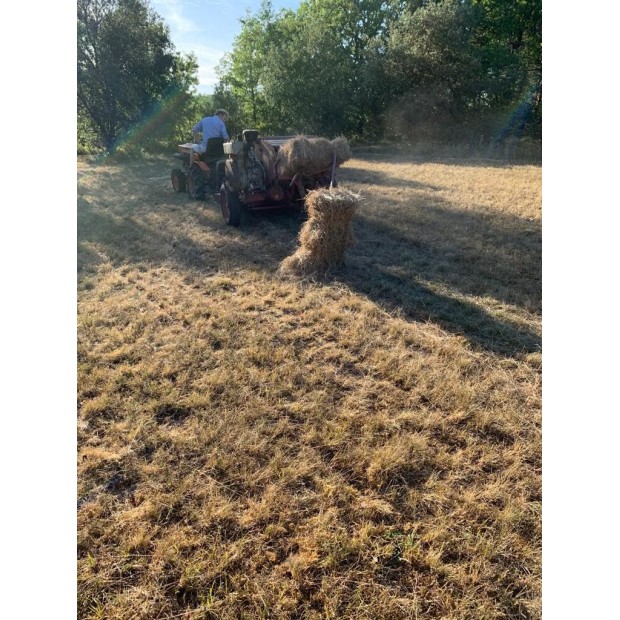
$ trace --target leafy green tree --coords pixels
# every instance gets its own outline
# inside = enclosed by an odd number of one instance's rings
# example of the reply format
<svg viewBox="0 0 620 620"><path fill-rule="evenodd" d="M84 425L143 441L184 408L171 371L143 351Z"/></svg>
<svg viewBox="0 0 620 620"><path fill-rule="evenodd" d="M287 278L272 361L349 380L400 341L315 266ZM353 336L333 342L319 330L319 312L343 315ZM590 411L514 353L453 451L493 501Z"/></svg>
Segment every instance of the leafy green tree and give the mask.
<svg viewBox="0 0 620 620"><path fill-rule="evenodd" d="M339 44L339 40L333 31L324 28L320 21L307 20L303 15L290 14L283 17L272 30L278 34L273 38L266 59L266 68L263 89L270 126L274 131L313 133L336 133L341 131L346 119L347 103L347 88L349 80L349 61Z"/></svg>
<svg viewBox="0 0 620 620"><path fill-rule="evenodd" d="M333 104L345 113L337 129L353 136L372 136L378 128L380 114L385 105L385 96L390 89L386 87L382 67L390 24L395 15L392 4L384 0L307 0L299 9L300 19L316 32L322 30L324 35L318 39L327 39L324 44L332 46L334 50L324 49L325 63L340 63L337 70L321 65L321 70L333 76L331 87L336 89L337 96L333 98ZM341 82L338 89L335 82Z"/></svg>
<svg viewBox="0 0 620 620"><path fill-rule="evenodd" d="M498 67L512 67L505 81L512 81L513 89L496 90L494 105L498 108L504 107L507 111L508 124L503 127L503 132L516 130L518 134L527 125L531 134L541 138L542 86L542 0L472 0L473 5L481 9L480 25L476 34L477 43L482 49L490 71Z"/></svg>
<svg viewBox="0 0 620 620"><path fill-rule="evenodd" d="M384 91L378 58L383 54L389 3L378 0L310 0L301 4L297 12L281 11L276 14L267 0L255 16L249 14L242 21L242 31L235 41L234 49L222 68L221 84L241 103L242 115L246 122L258 128L274 132L339 133L364 134L371 118L379 114Z"/></svg>
<svg viewBox="0 0 620 620"><path fill-rule="evenodd" d="M482 8L483 13L480 36L481 43L485 45L493 42L501 44L520 56L528 70L535 72L540 72L542 65L542 0L472 0L473 4Z"/></svg>
<svg viewBox="0 0 620 620"><path fill-rule="evenodd" d="M237 121L265 132L280 133L306 132L334 135L340 133L362 140L380 139L387 129L390 136L450 134L492 121L505 110L513 109L526 92L535 93L527 101L540 100L540 40L540 0L304 0L296 11L274 12L270 0L264 0L259 12L246 15L232 51L221 66L218 98L238 107Z"/></svg>
<svg viewBox="0 0 620 620"><path fill-rule="evenodd" d="M470 40L476 17L468 5L458 0L446 0L411 11L407 10L392 28L389 45L389 58L386 64L391 79L399 85L399 89L405 96L408 123L416 126L425 125L438 126L450 121L460 120L470 102L479 90L480 63Z"/></svg>
<svg viewBox="0 0 620 620"><path fill-rule="evenodd" d="M400 127L435 132L440 129L452 133L467 126L501 137L507 132L520 133L524 125L538 117L538 133L540 137L540 106L542 89L541 68L541 0L439 0L435 2L412 2L404 11L394 30L390 48L391 73L404 93L394 107L400 120L407 119Z"/></svg>
<svg viewBox="0 0 620 620"><path fill-rule="evenodd" d="M219 98L228 98L232 105L228 106L237 108L237 122L241 122L248 127L263 129L267 121L265 114L265 99L263 91L265 75L267 70L266 59L270 47L273 43L273 24L277 19L269 0L264 0L261 6L254 16L248 9L244 18L240 20L242 28L240 33L235 39L232 52L225 57L219 68L221 79L219 93Z"/></svg>
<svg viewBox="0 0 620 620"><path fill-rule="evenodd" d="M188 89L197 83L197 63L194 57L177 54L169 36L169 29L148 4L147 0L78 0L77 7L78 24L77 51L77 92L79 113L88 119L106 148L111 150L129 130L155 115L164 106L168 106L168 114L161 114L162 124L150 123L153 132L166 123L169 130L175 123L174 107L181 109Z"/></svg>

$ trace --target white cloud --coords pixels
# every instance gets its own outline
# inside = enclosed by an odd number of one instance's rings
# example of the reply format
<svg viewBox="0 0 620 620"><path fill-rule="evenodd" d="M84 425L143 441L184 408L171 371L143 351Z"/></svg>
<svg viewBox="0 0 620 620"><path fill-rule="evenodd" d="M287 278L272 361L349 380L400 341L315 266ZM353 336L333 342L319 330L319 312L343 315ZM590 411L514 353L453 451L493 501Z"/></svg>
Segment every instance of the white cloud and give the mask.
<svg viewBox="0 0 620 620"><path fill-rule="evenodd" d="M184 17L177 11L173 11L167 15L167 19L171 26L171 29L176 31L181 35L194 32L198 32L200 29L200 27L190 20Z"/></svg>
<svg viewBox="0 0 620 620"><path fill-rule="evenodd" d="M177 33L181 35L200 31L200 26L195 21L189 18L185 17L184 12L192 3L181 0L152 0L151 3L154 9L164 20L170 26L172 33Z"/></svg>

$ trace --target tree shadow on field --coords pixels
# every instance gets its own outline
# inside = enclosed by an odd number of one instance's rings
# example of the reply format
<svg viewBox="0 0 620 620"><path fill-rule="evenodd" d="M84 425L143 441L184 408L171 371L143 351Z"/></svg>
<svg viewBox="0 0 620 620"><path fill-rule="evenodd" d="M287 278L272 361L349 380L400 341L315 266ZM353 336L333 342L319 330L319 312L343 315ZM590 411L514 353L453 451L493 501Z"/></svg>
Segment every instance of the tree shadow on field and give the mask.
<svg viewBox="0 0 620 620"><path fill-rule="evenodd" d="M438 282L463 294L492 298L540 315L542 299L542 234L540 222L474 204L465 209L446 200L434 191L437 187L407 180L401 181L383 171L348 170L346 187L361 194L362 200L354 219L356 242L350 253L371 256L402 276L413 271L420 280ZM406 190L383 195L380 188L394 188ZM367 179L379 187L368 191L363 187Z"/></svg>
<svg viewBox="0 0 620 620"><path fill-rule="evenodd" d="M388 309L400 312L408 320L433 322L468 339L474 346L503 355L540 351L541 339L536 329L541 309L541 233L539 223L474 206L466 212L435 195L431 187L404 179L402 195L385 200L379 193L364 197L352 224L357 243L347 252L347 267L329 276ZM100 263L108 261L115 265L166 265L181 272L192 272L205 276L232 269L255 269L274 274L282 260L295 250L303 219L298 211L253 214L238 229L224 225L216 201L196 202L181 194L175 194L168 181L154 188L140 180L140 168L118 180L114 169L105 183L78 198L78 269L83 276ZM373 170L372 182L386 187L396 180ZM157 179L157 168L150 168L148 174ZM352 171L348 176L360 183Z"/></svg>
<svg viewBox="0 0 620 620"><path fill-rule="evenodd" d="M200 248L188 240L170 233L165 234L141 223L138 218L129 215L123 216L97 211L86 213L82 210L78 215L78 273L98 263L110 261L113 265L146 263L153 264L160 264L175 258L175 248L179 247L179 256L184 257L185 266L194 266L199 269L207 269L209 264Z"/></svg>
<svg viewBox="0 0 620 620"><path fill-rule="evenodd" d="M539 222L473 205L466 211L432 193L433 187L394 178L379 171L369 171L350 168L346 176L352 181L351 190L362 191L363 199L352 224L356 242L347 255L347 267L333 276L387 308L400 311L410 320L435 322L451 332L461 334L476 346L504 355L540 351L541 340L537 327L542 307L542 236ZM363 192L364 181L384 187L395 185L408 191L384 199L381 195Z"/></svg>
<svg viewBox="0 0 620 620"><path fill-rule="evenodd" d="M411 179L405 179L393 176L379 170L371 170L347 164L346 170L340 172L340 178L353 181L359 186L372 185L390 186L402 189L433 191L438 191L442 189L440 186L421 182ZM394 164L399 162L393 159L387 159L384 161ZM412 163L409 160L405 163Z"/></svg>
<svg viewBox="0 0 620 620"><path fill-rule="evenodd" d="M457 166L494 168L508 168L517 165L542 166L542 159L540 147L527 150L521 153L513 147L498 148L497 146L489 145L483 147L475 146L465 147L437 148L429 144L428 148L414 148L408 151L402 148L376 147L353 148L353 157L370 161L383 162L395 164L404 163L427 163ZM351 167L347 163L347 171Z"/></svg>
<svg viewBox="0 0 620 620"><path fill-rule="evenodd" d="M263 261L251 258L243 238L239 235L226 237L217 244L197 242L179 230L169 229L160 229L140 221L140 216L122 215L97 211L86 213L82 210L78 215L78 273L88 272L101 263L108 261L115 266L126 265L166 265L181 271L191 270L208 276L221 270L224 263L230 267L246 267L250 263L260 266ZM193 219L195 226L200 226L201 215L197 212ZM202 207L191 206L195 210ZM223 231L233 233L237 231Z"/></svg>

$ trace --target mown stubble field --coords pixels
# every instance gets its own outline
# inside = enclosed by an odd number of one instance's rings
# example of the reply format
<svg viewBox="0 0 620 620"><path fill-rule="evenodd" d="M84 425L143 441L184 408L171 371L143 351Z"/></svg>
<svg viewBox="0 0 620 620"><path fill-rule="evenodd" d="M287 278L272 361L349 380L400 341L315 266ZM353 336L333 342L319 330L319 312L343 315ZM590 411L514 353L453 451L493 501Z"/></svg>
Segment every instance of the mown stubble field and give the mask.
<svg viewBox="0 0 620 620"><path fill-rule="evenodd" d="M398 154L358 153L340 169L339 184L362 195L346 268L318 282L281 279L276 273L280 261L295 250L300 214L251 216L239 230L224 225L215 201L195 202L173 192L169 179L173 159L155 158L139 163L78 163L78 617L82 619L446 619L535 619L541 614L541 167L472 159L429 160Z"/></svg>

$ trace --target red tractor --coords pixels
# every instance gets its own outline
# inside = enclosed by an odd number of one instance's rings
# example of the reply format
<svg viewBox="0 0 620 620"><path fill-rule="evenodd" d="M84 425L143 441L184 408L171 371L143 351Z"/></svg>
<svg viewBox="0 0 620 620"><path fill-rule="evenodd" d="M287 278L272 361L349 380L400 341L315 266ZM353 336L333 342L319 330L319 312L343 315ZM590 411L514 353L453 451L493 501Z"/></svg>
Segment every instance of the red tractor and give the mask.
<svg viewBox="0 0 620 620"><path fill-rule="evenodd" d="M216 164L225 157L223 148L224 138L212 138L208 140L206 152L198 154L192 150L193 143L182 144L178 146L179 151L175 156L181 160L182 168L172 169L171 178L173 187L176 192L187 192L191 199L204 200L209 192L213 193L220 187L216 183Z"/></svg>
<svg viewBox="0 0 620 620"><path fill-rule="evenodd" d="M210 193L219 201L223 217L226 223L233 226L240 226L242 210L253 211L268 209L285 208L300 204L310 190L336 184L334 173L340 162L335 153L329 152L329 162L325 157L309 171L307 166L296 171L279 156L279 149L289 141L300 139L291 136L281 137L260 137L257 130L245 129L236 141L224 142L220 139L209 139L205 153L198 155L191 150L191 144L178 145L185 170L176 169L172 171L172 184L176 192L187 191L191 198L202 200ZM329 141L320 138L328 145Z"/></svg>

